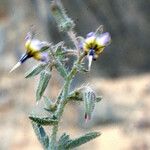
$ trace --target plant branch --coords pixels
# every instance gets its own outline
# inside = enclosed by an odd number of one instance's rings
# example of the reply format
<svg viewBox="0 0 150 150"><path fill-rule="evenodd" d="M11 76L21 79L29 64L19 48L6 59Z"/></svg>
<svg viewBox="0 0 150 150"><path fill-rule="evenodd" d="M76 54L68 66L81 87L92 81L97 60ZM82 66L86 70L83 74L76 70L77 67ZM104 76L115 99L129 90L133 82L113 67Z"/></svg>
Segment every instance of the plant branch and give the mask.
<svg viewBox="0 0 150 150"><path fill-rule="evenodd" d="M56 142L58 127L59 123L63 113L65 105L67 101L67 98L69 94L70 87L72 80L77 73L77 64L80 64L85 56L84 52L83 54L80 55L80 56L74 64L71 71L67 77L66 81L65 82L63 87L63 91L59 93L61 94L59 95L56 103L58 104L57 109L55 114L58 120L58 124L54 125L52 129L51 139L50 144L53 149Z"/></svg>

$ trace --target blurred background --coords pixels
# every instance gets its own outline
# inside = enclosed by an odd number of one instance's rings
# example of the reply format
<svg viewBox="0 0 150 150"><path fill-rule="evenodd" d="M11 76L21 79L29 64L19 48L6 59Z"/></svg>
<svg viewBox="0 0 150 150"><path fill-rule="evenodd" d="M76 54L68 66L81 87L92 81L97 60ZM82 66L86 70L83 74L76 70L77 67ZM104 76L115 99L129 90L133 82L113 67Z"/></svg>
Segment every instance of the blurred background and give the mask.
<svg viewBox="0 0 150 150"><path fill-rule="evenodd" d="M70 17L75 21L76 25L75 29L78 35L85 37L87 33L94 31L100 25L104 25L104 31L110 32L112 37L112 44L106 48L104 52L98 60L94 62L90 74L80 76L73 85L73 87L80 85L81 82L85 83L86 81L96 90L97 94L103 96L103 101L97 104L92 120L87 123L84 120L84 116L83 105L78 103L68 104L63 118L60 135L65 131L73 138L91 130L101 131L102 135L98 138L89 143L82 146L78 149L85 150L101 150L111 150L113 146L113 150L150 150L150 72L150 9L150 1L144 0L62 0L63 3ZM35 97L35 92L38 78L28 80L24 78L24 73L38 62L30 60L13 73L9 74L9 70L18 60L21 55L25 50L24 45L24 39L32 24L36 29L36 37L42 40L52 41L55 44L63 40L66 42L65 45L70 47L66 33L58 33L57 26L49 10L49 0L0 0L0 150L29 150L33 149L40 150L42 149L32 129L28 115L33 111L44 114L40 104L36 106ZM62 81L61 77L55 76L51 82L47 91L47 95L51 95L51 98L54 98L58 92Z"/></svg>

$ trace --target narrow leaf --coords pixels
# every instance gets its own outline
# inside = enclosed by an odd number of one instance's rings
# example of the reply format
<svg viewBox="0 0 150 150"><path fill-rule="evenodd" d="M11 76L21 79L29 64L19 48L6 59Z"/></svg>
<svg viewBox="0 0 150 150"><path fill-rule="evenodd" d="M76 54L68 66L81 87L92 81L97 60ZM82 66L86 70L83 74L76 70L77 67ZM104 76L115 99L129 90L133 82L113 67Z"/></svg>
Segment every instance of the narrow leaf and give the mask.
<svg viewBox="0 0 150 150"><path fill-rule="evenodd" d="M47 149L49 145L49 140L48 136L45 131L43 127L40 125L32 121L32 125L35 133L37 136L37 137L42 145L44 149Z"/></svg>
<svg viewBox="0 0 150 150"><path fill-rule="evenodd" d="M68 101L83 101L83 88L79 88L77 89L76 89L70 93L68 97ZM97 103L101 101L102 99L102 97L100 96L96 96L96 101Z"/></svg>
<svg viewBox="0 0 150 150"><path fill-rule="evenodd" d="M99 136L100 136L100 133L98 132L90 132L92 133L88 133L80 137L73 140L72 140L66 144L65 148L68 149L72 149L86 143L94 139Z"/></svg>
<svg viewBox="0 0 150 150"><path fill-rule="evenodd" d="M53 103L48 97L44 96L43 95L44 99L45 107L48 108L53 104Z"/></svg>
<svg viewBox="0 0 150 150"><path fill-rule="evenodd" d="M96 98L96 102L100 102L102 99L102 97L101 96L97 96Z"/></svg>
<svg viewBox="0 0 150 150"><path fill-rule="evenodd" d="M44 99L45 107L44 109L49 112L53 112L57 109L57 105L51 101L48 97L44 96L43 95Z"/></svg>
<svg viewBox="0 0 150 150"><path fill-rule="evenodd" d="M29 118L33 121L41 125L46 125L44 126L49 125L54 125L58 123L58 120L54 119L55 118L45 117L41 117L33 115L30 115Z"/></svg>
<svg viewBox="0 0 150 150"><path fill-rule="evenodd" d="M58 142L59 144L64 145L65 145L70 141L69 136L69 134L68 136L65 132L60 138Z"/></svg>
<svg viewBox="0 0 150 150"><path fill-rule="evenodd" d="M56 102L58 105L62 97L63 93L63 89L61 89L56 99L57 99L57 102Z"/></svg>
<svg viewBox="0 0 150 150"><path fill-rule="evenodd" d="M36 93L36 99L37 101L40 100L46 88L51 77L51 76L50 72L46 71L42 71L40 75L40 81L39 81Z"/></svg>
<svg viewBox="0 0 150 150"><path fill-rule="evenodd" d="M67 76L67 72L65 68L62 63L58 60L55 66L57 70L63 78L66 78Z"/></svg>
<svg viewBox="0 0 150 150"><path fill-rule="evenodd" d="M77 66L76 64L78 71L85 73L89 71L84 67L84 64L78 64Z"/></svg>
<svg viewBox="0 0 150 150"><path fill-rule="evenodd" d="M43 63L39 64L30 69L25 75L25 78L28 78L33 77L37 75L42 71L44 70L47 65L48 64L41 64Z"/></svg>
<svg viewBox="0 0 150 150"><path fill-rule="evenodd" d="M69 134L68 136L65 132L60 138L58 142L58 150L66 150L65 146L66 146L67 143L71 141L69 137Z"/></svg>
<svg viewBox="0 0 150 150"><path fill-rule="evenodd" d="M66 51L65 47L64 46L64 42L60 42L56 45L55 46L55 55L59 60L63 60L65 58L63 52Z"/></svg>
<svg viewBox="0 0 150 150"><path fill-rule="evenodd" d="M40 52L43 52L48 51L49 47L50 49L51 44L46 42L41 42L42 45L42 49L41 47Z"/></svg>

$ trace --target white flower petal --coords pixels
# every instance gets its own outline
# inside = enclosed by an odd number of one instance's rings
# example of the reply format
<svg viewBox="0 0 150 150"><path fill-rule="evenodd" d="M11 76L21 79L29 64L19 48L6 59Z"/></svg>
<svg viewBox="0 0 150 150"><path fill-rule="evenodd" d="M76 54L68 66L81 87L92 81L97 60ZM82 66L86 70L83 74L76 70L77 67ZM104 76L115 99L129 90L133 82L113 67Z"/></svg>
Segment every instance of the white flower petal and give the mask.
<svg viewBox="0 0 150 150"><path fill-rule="evenodd" d="M10 71L10 73L14 71L16 69L21 65L21 62L19 62L15 65L14 66Z"/></svg>
<svg viewBox="0 0 150 150"><path fill-rule="evenodd" d="M34 49L36 50L40 50L42 48L41 43L42 42L36 39L33 39L31 42L30 46Z"/></svg>
<svg viewBox="0 0 150 150"><path fill-rule="evenodd" d="M89 44L94 42L96 38L95 36L91 36L87 38L86 37L85 42L87 44Z"/></svg>
<svg viewBox="0 0 150 150"><path fill-rule="evenodd" d="M88 65L88 70L90 71L93 59L93 56L92 55L88 55L88 62L89 60Z"/></svg>
<svg viewBox="0 0 150 150"><path fill-rule="evenodd" d="M97 39L97 41L100 45L105 46L109 45L111 41L111 37L109 33L107 31L106 33L100 34L100 35Z"/></svg>

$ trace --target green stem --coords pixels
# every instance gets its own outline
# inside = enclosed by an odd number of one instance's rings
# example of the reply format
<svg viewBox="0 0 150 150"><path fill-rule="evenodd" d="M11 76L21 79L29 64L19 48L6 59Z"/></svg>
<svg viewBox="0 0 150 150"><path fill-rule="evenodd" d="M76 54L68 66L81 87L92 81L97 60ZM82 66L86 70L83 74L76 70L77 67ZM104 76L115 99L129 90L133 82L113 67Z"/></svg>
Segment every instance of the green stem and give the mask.
<svg viewBox="0 0 150 150"><path fill-rule="evenodd" d="M48 150L55 150L56 148L55 149L56 145L56 139L58 128L58 124L56 125L54 125L52 129L52 133L50 137L49 147Z"/></svg>
<svg viewBox="0 0 150 150"><path fill-rule="evenodd" d="M80 52L77 40L75 33L73 30L71 30L67 32L68 34L68 35L74 44L78 53L78 57L80 53Z"/></svg>
<svg viewBox="0 0 150 150"><path fill-rule="evenodd" d="M59 93L62 94L61 99L59 101L56 112L55 114L58 120L58 123L59 121L60 122L64 109L65 105L67 102L67 98L69 94L70 87L72 80L77 73L78 69L77 71L77 65L81 63L81 62L85 56L84 52L81 56L80 54L80 56L74 64L74 66L73 66L71 71L67 77L63 87L63 93ZM50 142L50 146L49 150L55 150L56 142L57 135L58 129L58 127L59 123L58 124L53 126L52 131L52 133L50 139L51 139Z"/></svg>
<svg viewBox="0 0 150 150"><path fill-rule="evenodd" d="M55 114L58 120L60 121L60 119L62 115L65 105L65 99L67 99L69 89L71 81L70 80L66 80L65 84L64 85L64 89L63 94L58 105L57 109L56 114ZM59 124L55 125L54 125L52 129L51 139L50 137L51 140L50 141L50 149L48 150L54 150L56 145L56 140L57 136L58 126Z"/></svg>

